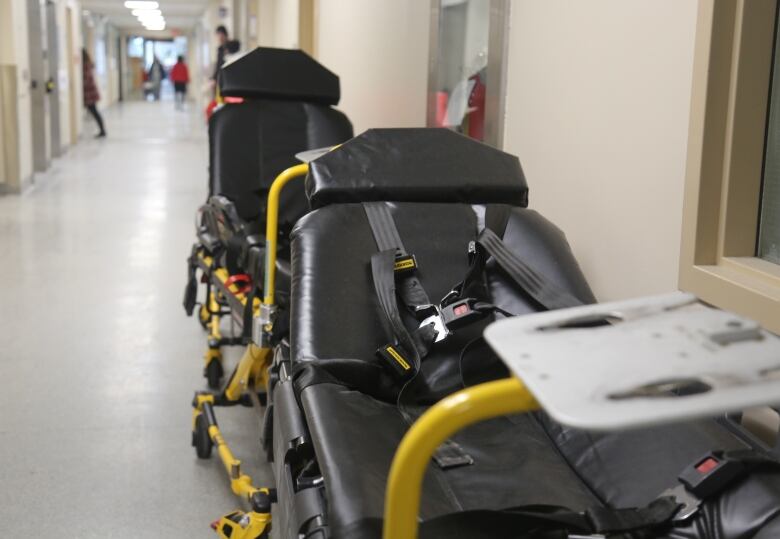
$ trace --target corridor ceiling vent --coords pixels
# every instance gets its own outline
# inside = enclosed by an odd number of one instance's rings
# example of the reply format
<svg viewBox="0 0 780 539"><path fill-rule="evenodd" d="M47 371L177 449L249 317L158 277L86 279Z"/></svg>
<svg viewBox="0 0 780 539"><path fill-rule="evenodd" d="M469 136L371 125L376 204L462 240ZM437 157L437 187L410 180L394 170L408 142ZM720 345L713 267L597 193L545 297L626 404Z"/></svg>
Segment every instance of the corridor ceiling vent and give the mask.
<svg viewBox="0 0 780 539"><path fill-rule="evenodd" d="M155 1L128 0L124 2L124 6L132 11L131 12L146 29L152 31L161 31L165 29L166 23L162 12L159 8L159 3Z"/></svg>

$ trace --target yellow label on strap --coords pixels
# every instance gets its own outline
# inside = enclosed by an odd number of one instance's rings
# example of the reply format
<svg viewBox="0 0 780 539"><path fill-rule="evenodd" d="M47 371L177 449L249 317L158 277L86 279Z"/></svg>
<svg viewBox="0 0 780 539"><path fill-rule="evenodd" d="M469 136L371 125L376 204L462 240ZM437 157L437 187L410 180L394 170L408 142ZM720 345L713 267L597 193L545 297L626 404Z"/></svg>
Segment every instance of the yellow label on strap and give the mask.
<svg viewBox="0 0 780 539"><path fill-rule="evenodd" d="M409 370L412 368L407 361L391 346L386 346L386 350L404 370Z"/></svg>
<svg viewBox="0 0 780 539"><path fill-rule="evenodd" d="M403 258L397 259L394 264L394 271L402 271L416 268L416 262L413 256L409 256Z"/></svg>

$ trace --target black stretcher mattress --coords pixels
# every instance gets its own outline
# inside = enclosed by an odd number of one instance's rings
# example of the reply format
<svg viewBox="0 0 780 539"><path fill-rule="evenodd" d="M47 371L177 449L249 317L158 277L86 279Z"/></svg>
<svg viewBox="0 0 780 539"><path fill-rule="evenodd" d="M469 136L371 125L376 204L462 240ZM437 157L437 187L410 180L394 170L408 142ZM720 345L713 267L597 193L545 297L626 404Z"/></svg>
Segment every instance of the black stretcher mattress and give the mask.
<svg viewBox="0 0 780 539"><path fill-rule="evenodd" d="M392 456L407 426L378 369L354 369L344 360L371 365L373 350L386 342L368 260L377 249L361 204L349 204L318 209L301 219L292 233L291 357L299 374L311 369L328 371L328 376L297 377L299 397L325 482L329 524L334 537L380 537L385 481ZM531 503L552 503L580 510L601 502L620 507L644 505L675 484L678 473L709 450L743 448L742 442L713 420L610 434L595 434L564 428L540 413L498 419L471 427L453 437L476 462L471 466L442 470L432 463L427 473L421 509L423 519L468 509L499 509ZM420 280L431 298L437 301L466 273L466 245L475 235L481 219L470 205L397 203L389 205L407 251L418 257ZM674 539L766 539L780 536L780 473L761 468L715 500L707 503L687 525L653 536ZM525 262L586 303L594 299L561 232L534 211L514 208L510 214L504 240ZM466 330L426 359L407 408L416 415L423 412L425 404L461 387L458 353L475 334ZM488 284L492 301L516 315L540 309L496 269L488 270ZM499 361L483 348L465 360L461 374L469 385L500 374ZM464 528L460 537L492 537L489 522L473 522Z"/></svg>

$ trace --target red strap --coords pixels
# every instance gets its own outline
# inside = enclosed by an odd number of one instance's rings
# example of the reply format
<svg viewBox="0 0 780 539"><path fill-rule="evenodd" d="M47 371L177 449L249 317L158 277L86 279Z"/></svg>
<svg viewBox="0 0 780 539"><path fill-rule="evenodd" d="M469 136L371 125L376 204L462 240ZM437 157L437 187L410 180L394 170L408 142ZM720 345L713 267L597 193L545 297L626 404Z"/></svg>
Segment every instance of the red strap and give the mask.
<svg viewBox="0 0 780 539"><path fill-rule="evenodd" d="M237 288L236 293L240 294L244 294L248 293L251 289L252 285L251 277L247 274L236 274L228 277L225 281L225 285L228 289L232 285L236 284Z"/></svg>

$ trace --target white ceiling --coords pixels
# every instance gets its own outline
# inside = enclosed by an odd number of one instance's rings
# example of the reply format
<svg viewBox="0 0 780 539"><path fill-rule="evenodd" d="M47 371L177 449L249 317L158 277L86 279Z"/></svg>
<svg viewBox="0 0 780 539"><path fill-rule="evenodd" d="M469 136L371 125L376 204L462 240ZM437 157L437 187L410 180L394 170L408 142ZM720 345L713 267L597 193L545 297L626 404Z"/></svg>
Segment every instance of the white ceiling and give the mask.
<svg viewBox="0 0 780 539"><path fill-rule="evenodd" d="M157 0L166 22L167 30L176 28L185 29L191 28L203 13L209 0ZM81 6L92 13L106 15L111 23L120 28L130 30L143 30L143 26L138 21L124 5L124 0L81 0Z"/></svg>

